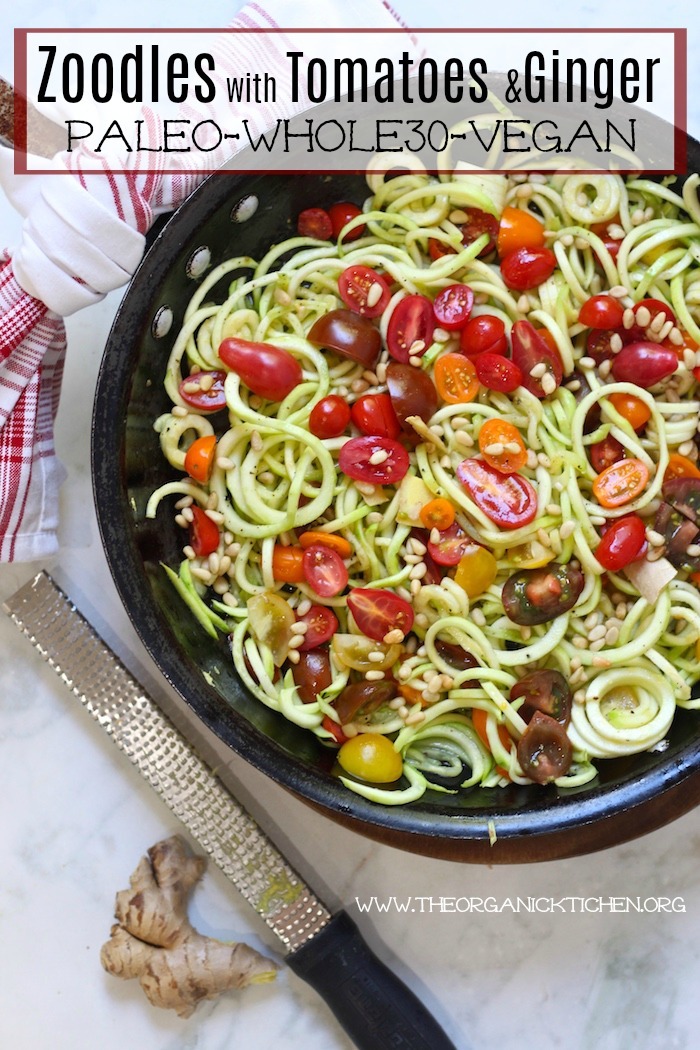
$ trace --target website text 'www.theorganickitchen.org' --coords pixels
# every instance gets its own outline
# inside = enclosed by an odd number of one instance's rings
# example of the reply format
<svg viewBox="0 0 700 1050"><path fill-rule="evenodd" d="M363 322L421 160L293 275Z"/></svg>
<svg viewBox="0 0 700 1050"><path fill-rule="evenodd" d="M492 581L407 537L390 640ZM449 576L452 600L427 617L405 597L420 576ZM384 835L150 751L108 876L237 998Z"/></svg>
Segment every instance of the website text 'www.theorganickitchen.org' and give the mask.
<svg viewBox="0 0 700 1050"><path fill-rule="evenodd" d="M543 896L507 897L502 898L469 896L389 896L385 898L371 896L364 899L356 897L355 902L359 912L397 913L401 914L456 913L468 914L489 913L495 914L510 913L582 913L586 914L609 913L636 914L643 913L686 913L684 897L652 896L572 896L550 897Z"/></svg>

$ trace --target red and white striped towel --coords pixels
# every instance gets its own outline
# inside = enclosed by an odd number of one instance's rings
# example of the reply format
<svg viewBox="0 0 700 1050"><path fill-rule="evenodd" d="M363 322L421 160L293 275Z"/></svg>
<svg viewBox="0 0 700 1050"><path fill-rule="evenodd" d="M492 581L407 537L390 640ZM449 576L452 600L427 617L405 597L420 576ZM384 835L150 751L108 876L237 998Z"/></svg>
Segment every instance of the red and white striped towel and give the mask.
<svg viewBox="0 0 700 1050"><path fill-rule="evenodd" d="M149 175L139 170L164 154L132 152L124 157L123 170L116 172L113 156L108 162L83 147L60 157L68 174L13 176L11 150L0 150L0 181L11 202L24 216L21 244L13 251L0 254L0 561L29 561L57 551L58 490L63 471L55 456L53 436L66 344L63 318L128 282L142 256L146 233L157 214L177 207L204 177L165 169ZM317 0L268 0L264 8L253 2L242 9L230 28L303 28L319 22ZM344 0L343 5L323 5L324 24L329 27L395 28L401 23L383 0ZM288 77L285 55L291 44L284 34L268 34L264 39L264 54L255 65L260 71ZM221 73L247 68L246 37L227 34ZM292 116L303 104L291 107L278 103L265 112L257 105L245 114L269 127L275 119ZM156 116L144 109L150 135L157 137L160 129Z"/></svg>

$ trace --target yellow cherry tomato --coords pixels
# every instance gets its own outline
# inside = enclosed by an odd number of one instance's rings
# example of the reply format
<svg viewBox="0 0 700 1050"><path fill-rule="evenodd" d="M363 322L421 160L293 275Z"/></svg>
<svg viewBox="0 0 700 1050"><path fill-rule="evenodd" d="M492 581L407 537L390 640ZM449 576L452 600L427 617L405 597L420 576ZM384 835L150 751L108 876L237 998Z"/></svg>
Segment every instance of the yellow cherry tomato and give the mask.
<svg viewBox="0 0 700 1050"><path fill-rule="evenodd" d="M518 568L525 569L539 568L551 562L555 558L555 553L551 548L547 548L537 540L533 540L509 549L507 553L508 561L514 563Z"/></svg>
<svg viewBox="0 0 700 1050"><path fill-rule="evenodd" d="M345 771L361 780L373 783L390 783L396 781L402 775L403 763L401 756L387 737L376 733L360 733L343 744L338 753L338 762Z"/></svg>
<svg viewBox="0 0 700 1050"><path fill-rule="evenodd" d="M455 582L465 591L469 598L473 598L482 594L492 584L496 577L498 568L497 560L489 550L475 544L466 550L458 564L455 575Z"/></svg>

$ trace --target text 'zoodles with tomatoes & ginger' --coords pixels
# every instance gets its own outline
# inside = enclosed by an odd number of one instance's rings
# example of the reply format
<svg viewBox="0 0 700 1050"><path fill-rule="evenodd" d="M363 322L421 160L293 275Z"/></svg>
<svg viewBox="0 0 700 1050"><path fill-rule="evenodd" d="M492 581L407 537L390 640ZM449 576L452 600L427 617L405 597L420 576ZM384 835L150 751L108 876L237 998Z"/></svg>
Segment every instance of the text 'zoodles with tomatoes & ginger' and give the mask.
<svg viewBox="0 0 700 1050"><path fill-rule="evenodd" d="M165 386L174 407L155 422L164 455L180 476L154 492L146 512L153 518L165 497L175 496L176 521L183 529L183 563L165 570L206 631L229 636L233 660L244 683L259 700L337 750L337 771L348 788L382 804L417 800L428 789L451 791L516 783L577 787L596 777L596 761L663 747L677 706L697 708L690 689L700 678L700 475L697 432L700 407L700 177L652 181L640 175L460 173L436 178L416 168L388 177L369 166L367 200L308 209L298 217L298 235L272 246L262 260L234 256L208 273L193 296L168 362ZM212 298L224 277L229 290Z"/></svg>

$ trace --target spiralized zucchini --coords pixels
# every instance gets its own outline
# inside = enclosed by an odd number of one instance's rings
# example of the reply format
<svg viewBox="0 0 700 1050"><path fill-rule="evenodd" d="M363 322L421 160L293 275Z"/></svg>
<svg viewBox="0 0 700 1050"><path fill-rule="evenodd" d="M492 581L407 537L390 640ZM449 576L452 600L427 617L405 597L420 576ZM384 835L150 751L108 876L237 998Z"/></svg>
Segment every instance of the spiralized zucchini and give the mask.
<svg viewBox="0 0 700 1050"><path fill-rule="evenodd" d="M700 679L700 593L685 571L677 571L650 603L623 572L606 574L594 555L605 525L632 511L652 530L670 454L679 453L695 462L700 393L693 372L700 335L700 213L696 175L687 180L681 196L663 182L612 175L555 175L428 176L417 163L387 178L378 159L368 172L364 212L335 244L297 235L272 247L262 260L233 257L211 271L193 297L167 363L165 385L174 408L155 422L164 456L176 471L184 471L185 452L195 438L217 431L217 457L208 483L199 485L185 475L154 492L146 512L154 517L162 500L175 494L178 524L189 527L194 506L206 512L221 532L215 552L198 558L186 539L177 588L207 629L230 634L232 658L247 688L263 703L333 747L339 734L378 733L389 737L404 760L404 779L388 788L343 775L346 786L381 805L415 801L429 788L444 791L529 783L518 760L517 742L528 728L509 692L526 671L556 669L571 683L574 710L568 732L575 758L556 785L576 788L597 776L592 762L663 746L677 706L699 707L690 690ZM521 387L510 396L482 388L470 403L442 403L410 451L410 476L421 480L425 494L450 500L462 529L497 559L496 577L471 598L450 569L439 583L412 572L426 554L398 488L355 483L338 469L338 455L348 436L322 440L309 430L309 414L321 398L336 393L350 404L365 393L384 393L388 351L383 349L374 370L311 345L306 336L317 318L342 306L337 278L354 263L380 270L392 286L392 299L378 323L384 348L391 314L405 295L434 296L454 282L469 285L476 297L472 315L491 314L503 320L507 329L524 317L547 332L563 363L564 383L542 401ZM247 604L257 595L276 595L283 603L276 639L311 604L327 605L339 620L338 637L366 642L348 610L345 593L321 599L306 581L288 586L274 577L274 545L294 546L308 527L344 538L350 546L349 586L389 589L411 602L415 616L412 633L400 645L375 644L375 662L351 666L336 638L330 648L331 683L311 702L302 702L295 680L293 647L279 657L266 626L252 618ZM587 330L578 320L582 302L611 288L625 309L649 297L663 302L677 317L678 372L650 391L615 381L587 355ZM505 531L477 506L455 473L460 462L478 454L479 429L494 417L515 425L529 453L521 473L537 492L538 512L529 524ZM189 406L179 391L183 377L223 367L216 348L231 335L288 349L301 365L304 380L280 403L264 402L229 371L225 384L228 425ZM476 206L499 216L505 204L528 211L542 221L558 266L542 284L521 294L507 288L495 257L478 255L485 242L462 244L463 210ZM502 589L509 576L523 568L576 562L586 581L575 608L543 624L521 628L504 613ZM610 436L649 469L649 481L637 498L620 507L602 507L594 495L590 446ZM392 698L340 728L334 701L350 681L362 680L368 668L374 679L393 672ZM638 434L609 398L631 394L648 407L649 422ZM419 364L429 375L440 356L458 348L458 336L438 329ZM613 223L620 250L608 251L598 223ZM449 646L469 652L476 667L459 667ZM587 422L596 411L601 420L592 434Z"/></svg>

